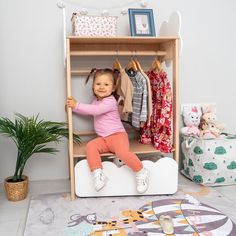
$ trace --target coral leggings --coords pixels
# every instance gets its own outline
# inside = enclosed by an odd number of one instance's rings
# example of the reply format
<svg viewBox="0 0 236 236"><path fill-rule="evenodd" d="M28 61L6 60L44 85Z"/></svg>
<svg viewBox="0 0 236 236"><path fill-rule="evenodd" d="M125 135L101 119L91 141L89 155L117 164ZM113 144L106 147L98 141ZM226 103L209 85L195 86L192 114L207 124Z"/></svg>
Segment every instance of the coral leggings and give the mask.
<svg viewBox="0 0 236 236"><path fill-rule="evenodd" d="M129 143L128 136L126 132L119 132L106 137L98 137L91 141L87 143L86 150L87 160L91 171L96 170L94 169L102 168L102 163L101 159L100 154L108 152L112 152L113 153L129 167L135 172L136 172L140 171L143 167L142 163L137 156L133 153L129 151Z"/></svg>

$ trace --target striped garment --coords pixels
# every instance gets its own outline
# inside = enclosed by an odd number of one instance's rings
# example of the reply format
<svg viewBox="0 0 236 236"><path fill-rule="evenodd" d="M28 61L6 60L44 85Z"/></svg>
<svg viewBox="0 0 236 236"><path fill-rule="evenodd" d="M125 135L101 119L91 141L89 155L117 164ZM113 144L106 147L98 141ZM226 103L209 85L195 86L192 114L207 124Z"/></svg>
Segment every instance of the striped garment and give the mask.
<svg viewBox="0 0 236 236"><path fill-rule="evenodd" d="M139 71L131 73L127 71L126 71L132 82L134 91L133 92L133 101L132 99L133 112L131 115L131 122L132 126L137 127L135 128L140 128L140 122L146 122L147 120L148 111L147 110L147 94L148 96L147 89L147 83L145 78Z"/></svg>

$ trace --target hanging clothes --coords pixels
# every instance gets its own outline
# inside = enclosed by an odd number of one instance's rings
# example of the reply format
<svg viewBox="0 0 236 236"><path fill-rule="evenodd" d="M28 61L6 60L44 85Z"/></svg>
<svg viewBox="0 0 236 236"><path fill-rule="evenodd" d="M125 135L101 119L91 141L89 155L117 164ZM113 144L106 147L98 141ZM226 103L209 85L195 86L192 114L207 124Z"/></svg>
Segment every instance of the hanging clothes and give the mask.
<svg viewBox="0 0 236 236"><path fill-rule="evenodd" d="M139 129L140 127L140 122L146 123L147 119L148 112L147 109L147 84L146 80L142 74L138 71L132 71L125 70L128 75L133 85L134 90L133 94L133 98L132 102L133 112L131 115L131 121L129 118L129 122L130 120L132 126Z"/></svg>
<svg viewBox="0 0 236 236"><path fill-rule="evenodd" d="M172 94L170 82L168 81L166 72L162 70L158 72L152 71L147 71L147 75L150 81L152 92L152 102L153 108L152 115L150 121L150 126L146 123L143 128L140 129L140 142L144 144L152 143L156 149L162 152L167 153L172 152Z"/></svg>
<svg viewBox="0 0 236 236"><path fill-rule="evenodd" d="M147 95L148 99L147 97L148 114L147 119L147 124L150 125L150 121L152 113L152 93L151 86L149 78L146 73L141 69L143 68L140 68L140 72L144 77L146 79L147 89L148 97Z"/></svg>
<svg viewBox="0 0 236 236"><path fill-rule="evenodd" d="M132 102L133 94L133 85L129 77L123 68L120 69L120 73L116 86L116 94L117 94L116 98L118 102L119 111L121 119L125 121L129 120L128 119L128 114L133 112Z"/></svg>

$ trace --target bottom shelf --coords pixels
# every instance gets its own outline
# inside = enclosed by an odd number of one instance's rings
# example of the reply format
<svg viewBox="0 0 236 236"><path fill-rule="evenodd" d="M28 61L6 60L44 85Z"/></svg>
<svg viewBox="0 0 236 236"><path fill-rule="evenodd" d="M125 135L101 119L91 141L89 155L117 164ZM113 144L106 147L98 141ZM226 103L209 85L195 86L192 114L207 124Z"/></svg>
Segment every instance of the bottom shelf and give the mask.
<svg viewBox="0 0 236 236"><path fill-rule="evenodd" d="M147 168L150 172L149 189L143 194L138 194L136 190L136 183L135 176L134 172L125 165L121 167L117 167L114 163L107 161L103 162L103 169L105 174L109 180L104 188L98 192L95 191L93 185L93 179L86 160L82 160L78 162L75 166L75 192L78 197L88 197L111 196L117 196L140 195L154 195L169 194L173 194L177 191L178 185L178 166L177 162L173 159L169 157L164 157L155 162L150 161L146 160L142 162L145 168Z"/></svg>
<svg viewBox="0 0 236 236"><path fill-rule="evenodd" d="M139 154L158 153L159 151L154 148L152 144L143 144L139 142L137 138L136 139L132 138L134 139L130 139L130 151L135 153L138 154ZM74 158L86 157L86 146L87 142L83 142L82 144L78 145L79 144L74 144L73 148ZM108 156L113 155L112 153L105 153L100 156Z"/></svg>

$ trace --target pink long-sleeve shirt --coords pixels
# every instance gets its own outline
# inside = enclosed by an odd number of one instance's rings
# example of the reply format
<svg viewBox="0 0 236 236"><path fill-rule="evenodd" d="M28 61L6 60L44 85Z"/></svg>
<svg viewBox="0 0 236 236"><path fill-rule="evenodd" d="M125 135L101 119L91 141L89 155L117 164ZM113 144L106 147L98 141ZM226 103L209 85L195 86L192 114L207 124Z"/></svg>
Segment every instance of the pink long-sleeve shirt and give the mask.
<svg viewBox="0 0 236 236"><path fill-rule="evenodd" d="M116 100L112 94L111 96L103 98L102 100L97 100L97 98L94 99L91 104L89 104L77 103L75 109L74 107L73 112L83 115L92 115L94 118L94 127L95 131L99 137L100 136L105 137L118 132L125 132L125 130L120 118L118 110L118 105Z"/></svg>

